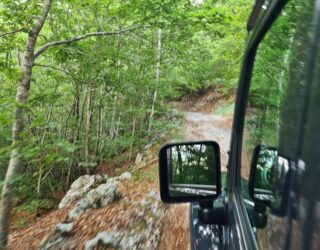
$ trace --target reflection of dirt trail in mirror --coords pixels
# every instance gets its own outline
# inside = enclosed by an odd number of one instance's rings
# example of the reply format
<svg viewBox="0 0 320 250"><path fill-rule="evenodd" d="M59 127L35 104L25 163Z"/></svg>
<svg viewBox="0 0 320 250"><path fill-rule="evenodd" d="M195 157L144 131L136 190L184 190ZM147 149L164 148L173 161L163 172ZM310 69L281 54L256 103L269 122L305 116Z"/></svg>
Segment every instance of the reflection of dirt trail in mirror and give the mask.
<svg viewBox="0 0 320 250"><path fill-rule="evenodd" d="M208 112L184 112L185 120L183 131L184 139L188 141L203 140L213 140L218 142L220 146L222 171L226 171L227 157L227 152L229 149L232 120L232 113L225 116L215 115ZM163 227L160 243L158 249L169 249L167 250L175 249L179 250L190 249L190 239L189 216L189 204L181 204L177 205L168 205L165 213L163 217L164 229Z"/></svg>

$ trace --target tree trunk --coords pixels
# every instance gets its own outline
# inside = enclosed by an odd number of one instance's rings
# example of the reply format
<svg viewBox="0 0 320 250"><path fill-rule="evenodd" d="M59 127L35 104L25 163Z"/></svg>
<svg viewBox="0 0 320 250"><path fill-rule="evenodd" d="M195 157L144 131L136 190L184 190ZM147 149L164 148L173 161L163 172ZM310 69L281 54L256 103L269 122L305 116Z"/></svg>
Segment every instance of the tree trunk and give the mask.
<svg viewBox="0 0 320 250"><path fill-rule="evenodd" d="M14 187L14 179L22 165L21 156L22 139L20 135L24 128L23 118L24 106L28 98L30 86L30 81L32 76L32 72L34 61L34 51L38 36L46 19L51 6L51 0L45 0L43 6L42 14L37 21L35 25L30 31L23 57L22 68L22 76L18 86L16 97L16 107L14 113L12 132L12 144L13 148L11 152L10 160L5 179L1 195L0 208L0 249L5 249L7 242L8 232L11 212Z"/></svg>
<svg viewBox="0 0 320 250"><path fill-rule="evenodd" d="M87 90L88 92L87 106L86 125L85 146L85 155L86 169L86 173L89 174L90 174L90 168L89 164L91 164L90 153L90 141L92 122L92 109L91 111L92 105L92 100L93 90L89 86Z"/></svg>
<svg viewBox="0 0 320 250"><path fill-rule="evenodd" d="M160 76L160 71L161 53L161 28L159 28L158 31L158 36L157 41L158 39L157 48L157 55L156 72L156 81L154 93L153 98L152 107L150 115L149 120L148 132L150 132L152 127L152 122L155 110L155 105L157 97L158 85L159 80Z"/></svg>
<svg viewBox="0 0 320 250"><path fill-rule="evenodd" d="M109 131L109 135L111 140L115 139L116 138L117 128L117 123L116 118L117 120L116 113L118 112L116 112L118 105L118 98L116 95L114 98L114 104L113 109L111 113L111 121ZM119 119L120 117L120 111L119 113Z"/></svg>
<svg viewBox="0 0 320 250"><path fill-rule="evenodd" d="M102 156L103 149L105 146L106 141L107 137L106 130L107 130L106 125L108 118L108 114L106 119L105 115L106 117L106 109L105 105L101 105L101 110L100 127L100 136L101 138L99 148L99 162L101 166L103 159L103 154ZM103 94L105 94L106 85L104 91L103 89Z"/></svg>
<svg viewBox="0 0 320 250"><path fill-rule="evenodd" d="M103 85L100 90L100 97L98 108L97 120L96 124L96 135L97 139L96 144L95 151L97 155L101 155L100 154L99 148L101 143L102 125L102 105L103 107L102 98L104 90L104 89Z"/></svg>
<svg viewBox="0 0 320 250"><path fill-rule="evenodd" d="M39 174L37 188L37 196L39 199L41 188L41 182L44 169L42 169L42 167L41 162L45 155L44 145L46 134L47 136L47 132L50 133L50 131L44 130L40 143L40 159L42 159L38 162L40 163ZM52 104L49 109L48 115L46 121L46 125L47 127L50 123L53 109L53 104Z"/></svg>
<svg viewBox="0 0 320 250"><path fill-rule="evenodd" d="M132 133L130 147L129 152L128 167L128 168L130 167L130 163L132 158L132 151L133 145L135 134L136 122L136 118L133 118Z"/></svg>

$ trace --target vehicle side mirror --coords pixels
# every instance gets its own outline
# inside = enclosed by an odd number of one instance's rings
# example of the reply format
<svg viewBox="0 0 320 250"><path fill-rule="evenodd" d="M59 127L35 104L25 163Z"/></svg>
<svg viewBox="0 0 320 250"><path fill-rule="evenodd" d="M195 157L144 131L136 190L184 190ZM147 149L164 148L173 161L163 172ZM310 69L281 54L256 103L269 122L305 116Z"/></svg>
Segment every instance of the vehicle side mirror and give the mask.
<svg viewBox="0 0 320 250"><path fill-rule="evenodd" d="M263 204L270 207L272 213L282 217L286 214L286 210L288 203L289 190L290 166L290 161L285 157L279 154L278 150L274 148L262 146L257 146L254 151L251 167L249 181L249 193L252 199L258 203Z"/></svg>
<svg viewBox="0 0 320 250"><path fill-rule="evenodd" d="M211 201L218 197L221 191L220 164L220 153L219 146L216 142L210 141L200 141L198 142L190 142L167 144L160 149L159 156L160 195L163 202L170 203L206 201Z"/></svg>

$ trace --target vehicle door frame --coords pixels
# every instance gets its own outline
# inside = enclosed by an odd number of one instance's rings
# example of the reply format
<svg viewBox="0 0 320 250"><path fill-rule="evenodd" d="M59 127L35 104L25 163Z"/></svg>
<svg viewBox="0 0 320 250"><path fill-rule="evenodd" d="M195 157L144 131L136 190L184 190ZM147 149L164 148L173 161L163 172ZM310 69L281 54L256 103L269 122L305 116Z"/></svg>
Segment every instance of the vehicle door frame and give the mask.
<svg viewBox="0 0 320 250"><path fill-rule="evenodd" d="M228 206L228 213L227 232L225 232L225 241L224 245L232 249L258 249L258 245L253 231L250 222L241 193L241 157L243 134L244 124L250 85L256 53L260 43L288 1L286 0L274 0L269 2L269 5L261 17L255 25L256 26L250 35L243 61L238 86L236 97L231 139L230 152L230 156L228 166L227 184Z"/></svg>

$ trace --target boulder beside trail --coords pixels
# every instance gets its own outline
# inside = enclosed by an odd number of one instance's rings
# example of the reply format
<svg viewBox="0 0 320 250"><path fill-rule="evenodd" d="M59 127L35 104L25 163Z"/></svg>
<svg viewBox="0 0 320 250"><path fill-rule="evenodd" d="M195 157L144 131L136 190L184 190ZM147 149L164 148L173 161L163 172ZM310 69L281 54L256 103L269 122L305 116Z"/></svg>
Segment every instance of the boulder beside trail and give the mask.
<svg viewBox="0 0 320 250"><path fill-rule="evenodd" d="M73 182L69 190L59 204L59 208L63 208L76 201L83 197L84 195L95 187L107 181L108 177L107 175L83 175Z"/></svg>
<svg viewBox="0 0 320 250"><path fill-rule="evenodd" d="M72 183L69 190L60 202L59 207L60 209L75 203L74 207L69 211L65 221L57 224L52 231L43 241L39 249L62 249L66 246L72 235L74 227L73 223L74 219L90 208L97 208L106 206L121 196L117 188L117 183L129 179L133 176L129 172L125 172L119 176L107 178L109 177L106 175L85 175L80 177ZM101 237L107 234L102 234L97 236L98 238L92 241L91 246L100 237L107 245L107 237ZM111 234L109 238L115 236L115 234ZM92 249L89 246L88 249Z"/></svg>
<svg viewBox="0 0 320 250"><path fill-rule="evenodd" d="M81 208L86 207L84 210L90 207L94 207L94 208L106 205L113 201L114 198L118 197L119 193L117 191L116 186L117 182L131 179L132 177L131 173L125 172L120 175L121 176L111 177L109 179L107 175L85 175L80 177L72 183L70 189L63 198L59 204L59 208L63 208L79 200L86 199L86 201L82 201L82 203L89 203L86 205L82 205L77 203Z"/></svg>

